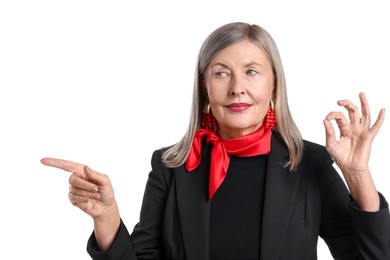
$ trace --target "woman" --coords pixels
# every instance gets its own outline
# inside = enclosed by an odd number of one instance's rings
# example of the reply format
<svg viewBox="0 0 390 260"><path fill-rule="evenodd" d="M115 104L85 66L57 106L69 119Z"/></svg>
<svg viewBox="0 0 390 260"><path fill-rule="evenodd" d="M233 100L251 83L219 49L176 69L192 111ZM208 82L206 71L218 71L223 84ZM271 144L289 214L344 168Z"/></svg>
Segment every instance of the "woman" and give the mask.
<svg viewBox="0 0 390 260"><path fill-rule="evenodd" d="M94 219L94 231L89 240L87 249L93 259L186 259L190 260L239 259L317 259L316 251L318 235L324 239L335 259L390 259L390 216L386 200L376 189L368 167L368 162L372 143L384 120L384 109L371 127L369 106L364 93L360 93L361 115L358 108L348 100L342 100L337 103L348 110L348 120L342 112L330 112L324 120L326 132L326 148L302 139L289 111L285 79L281 60L275 43L270 35L261 27L244 23L231 23L218 28L206 39L199 53L194 87L192 113L187 133L177 144L154 152L152 158L152 167L146 187L139 222L130 234L120 216L109 177L78 163L52 158L41 159L43 164L59 168L73 173L70 177L70 201ZM347 187L332 165L333 159L339 167L346 181ZM337 141L331 120L336 120L341 138Z"/></svg>

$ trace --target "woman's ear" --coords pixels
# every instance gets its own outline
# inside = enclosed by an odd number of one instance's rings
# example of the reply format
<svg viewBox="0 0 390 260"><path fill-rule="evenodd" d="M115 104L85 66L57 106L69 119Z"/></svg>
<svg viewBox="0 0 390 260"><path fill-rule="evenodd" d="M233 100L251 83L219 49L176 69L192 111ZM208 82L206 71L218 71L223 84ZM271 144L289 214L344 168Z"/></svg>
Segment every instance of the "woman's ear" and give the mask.
<svg viewBox="0 0 390 260"><path fill-rule="evenodd" d="M275 75L273 77L273 94L274 94L273 98L275 98L277 85L277 79Z"/></svg>
<svg viewBox="0 0 390 260"><path fill-rule="evenodd" d="M201 86L202 89L205 97L206 101L209 101L208 92L206 85L204 82L205 81L202 81Z"/></svg>
<svg viewBox="0 0 390 260"><path fill-rule="evenodd" d="M271 100L275 101L276 97L276 85L274 85L272 93L272 97Z"/></svg>

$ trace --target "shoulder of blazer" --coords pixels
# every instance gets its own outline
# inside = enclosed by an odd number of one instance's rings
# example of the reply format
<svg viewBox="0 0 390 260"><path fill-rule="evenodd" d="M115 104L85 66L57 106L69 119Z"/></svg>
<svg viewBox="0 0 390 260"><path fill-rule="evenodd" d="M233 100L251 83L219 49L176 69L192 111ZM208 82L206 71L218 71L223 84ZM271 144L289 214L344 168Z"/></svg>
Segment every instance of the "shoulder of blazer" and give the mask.
<svg viewBox="0 0 390 260"><path fill-rule="evenodd" d="M305 168L305 172L311 176L314 176L322 190L327 187L336 183L335 181L339 182L341 178L338 173L333 166L334 161L329 154L324 146L319 144L304 140L304 150L300 168Z"/></svg>
<svg viewBox="0 0 390 260"><path fill-rule="evenodd" d="M162 149L155 150L152 155L151 162L151 166L152 168L149 174L151 176L153 176L159 179L160 179L160 181L164 182L165 186L168 187L170 186L172 179L172 169L165 166L162 161L162 155L163 153L166 148L160 148Z"/></svg>
<svg viewBox="0 0 390 260"><path fill-rule="evenodd" d="M306 157L312 155L317 156L321 155L319 156L325 155L323 154L329 155L327 151L326 150L325 146L303 139L304 150L303 151L303 156ZM273 138L283 146L287 149L286 143L285 142L282 137L278 131L274 130L272 133Z"/></svg>
<svg viewBox="0 0 390 260"><path fill-rule="evenodd" d="M303 140L304 147L302 161L303 162L307 164L317 164L319 163L323 165L329 165L333 164L333 161L331 157L324 146L307 140Z"/></svg>

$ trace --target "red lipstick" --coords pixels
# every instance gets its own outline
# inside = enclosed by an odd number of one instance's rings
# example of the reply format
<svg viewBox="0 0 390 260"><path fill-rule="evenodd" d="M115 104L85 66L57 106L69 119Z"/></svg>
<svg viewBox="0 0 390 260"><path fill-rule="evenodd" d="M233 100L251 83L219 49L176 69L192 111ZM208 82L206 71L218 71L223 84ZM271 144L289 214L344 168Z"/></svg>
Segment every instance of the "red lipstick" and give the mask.
<svg viewBox="0 0 390 260"><path fill-rule="evenodd" d="M251 105L247 103L233 103L231 104L230 104L226 106L230 111L235 112L242 112L249 108Z"/></svg>

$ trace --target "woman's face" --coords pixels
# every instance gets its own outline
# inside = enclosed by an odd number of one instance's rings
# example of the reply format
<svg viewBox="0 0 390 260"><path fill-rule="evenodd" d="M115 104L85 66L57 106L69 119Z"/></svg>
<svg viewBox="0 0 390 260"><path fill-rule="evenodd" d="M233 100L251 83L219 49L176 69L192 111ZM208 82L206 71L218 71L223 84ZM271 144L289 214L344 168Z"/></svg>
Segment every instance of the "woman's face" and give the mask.
<svg viewBox="0 0 390 260"><path fill-rule="evenodd" d="M271 100L273 96L274 84L272 69L267 57L259 47L248 40L244 40L228 47L219 52L211 61L205 73L205 86L207 95L211 106L211 110L218 122L219 128L219 135L224 139L233 139L248 134L257 130L262 124L267 113Z"/></svg>

